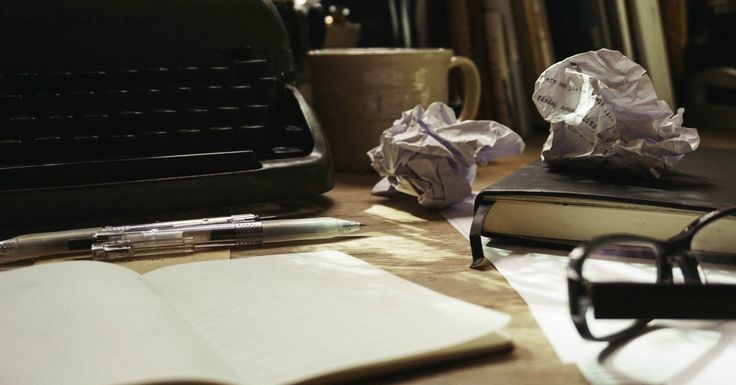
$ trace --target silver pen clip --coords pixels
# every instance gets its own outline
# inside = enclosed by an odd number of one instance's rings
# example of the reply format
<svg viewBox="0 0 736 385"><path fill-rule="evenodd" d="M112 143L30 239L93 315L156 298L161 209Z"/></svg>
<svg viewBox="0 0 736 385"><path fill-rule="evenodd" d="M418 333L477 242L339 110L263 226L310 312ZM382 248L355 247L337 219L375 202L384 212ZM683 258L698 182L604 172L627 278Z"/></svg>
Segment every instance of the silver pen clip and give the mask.
<svg viewBox="0 0 736 385"><path fill-rule="evenodd" d="M156 230L163 230L176 229L202 225L226 223L242 223L253 222L262 218L258 215L254 214L240 214L221 217L206 218L196 219L161 222L142 224L119 226L111 226L103 227L99 232L126 232Z"/></svg>

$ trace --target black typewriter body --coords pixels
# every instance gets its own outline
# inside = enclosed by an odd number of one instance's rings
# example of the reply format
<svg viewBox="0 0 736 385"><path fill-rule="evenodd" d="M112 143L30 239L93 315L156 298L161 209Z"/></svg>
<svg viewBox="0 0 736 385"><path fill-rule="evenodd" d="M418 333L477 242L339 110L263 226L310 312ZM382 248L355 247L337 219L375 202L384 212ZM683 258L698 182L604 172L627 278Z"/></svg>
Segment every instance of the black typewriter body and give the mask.
<svg viewBox="0 0 736 385"><path fill-rule="evenodd" d="M294 65L286 33L275 7L267 0L198 0L14 1L0 3L0 216L0 233L11 235L28 228L36 230L71 223L92 223L112 218L149 216L187 210L318 195L333 186L332 166L325 138L311 109L293 85Z"/></svg>

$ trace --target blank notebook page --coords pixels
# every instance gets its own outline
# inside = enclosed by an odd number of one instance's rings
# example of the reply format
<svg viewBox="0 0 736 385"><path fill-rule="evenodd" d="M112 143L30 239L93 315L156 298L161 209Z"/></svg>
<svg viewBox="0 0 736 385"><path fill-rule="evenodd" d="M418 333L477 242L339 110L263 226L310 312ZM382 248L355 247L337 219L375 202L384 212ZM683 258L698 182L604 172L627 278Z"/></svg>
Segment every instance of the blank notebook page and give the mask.
<svg viewBox="0 0 736 385"><path fill-rule="evenodd" d="M236 383L238 378L206 341L194 331L177 311L169 306L142 277L133 271L106 263L85 261L48 264L3 272L0 282L0 385L86 385L125 384L172 381L183 379L206 382Z"/></svg>
<svg viewBox="0 0 736 385"><path fill-rule="evenodd" d="M165 297L218 352L238 375L243 384L275 384L290 383L337 371L429 352L472 340L497 331L509 321L507 315L445 296L400 278L353 257L337 252L319 252L270 256L179 265L154 271L145 275L161 295Z"/></svg>

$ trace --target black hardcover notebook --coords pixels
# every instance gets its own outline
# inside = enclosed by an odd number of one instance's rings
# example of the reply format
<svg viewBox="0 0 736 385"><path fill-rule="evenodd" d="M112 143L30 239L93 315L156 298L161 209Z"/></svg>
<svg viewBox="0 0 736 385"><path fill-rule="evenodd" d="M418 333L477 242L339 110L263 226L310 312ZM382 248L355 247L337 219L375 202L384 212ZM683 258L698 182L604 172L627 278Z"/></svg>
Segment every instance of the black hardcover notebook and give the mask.
<svg viewBox="0 0 736 385"><path fill-rule="evenodd" d="M503 241L538 243L545 245L571 245L606 233L632 233L659 238L669 238L697 217L710 210L736 204L736 150L701 148L681 159L674 171L666 173L658 180L644 180L617 174L604 170L595 173L583 174L548 168L539 160L528 165L506 178L480 192L475 200L475 213L470 237L474 264L483 260L480 235ZM736 236L729 241L726 234L723 242L736 242Z"/></svg>

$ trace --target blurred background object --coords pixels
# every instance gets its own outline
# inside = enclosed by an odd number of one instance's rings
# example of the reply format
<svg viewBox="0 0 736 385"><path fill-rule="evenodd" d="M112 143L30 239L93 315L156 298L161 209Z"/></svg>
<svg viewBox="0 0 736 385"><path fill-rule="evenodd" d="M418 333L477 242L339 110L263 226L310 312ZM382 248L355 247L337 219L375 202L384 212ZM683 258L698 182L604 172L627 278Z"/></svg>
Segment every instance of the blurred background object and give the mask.
<svg viewBox="0 0 736 385"><path fill-rule="evenodd" d="M283 21L291 42L291 47L294 57L296 70L303 72L306 52L312 49L321 48L324 44L326 33L326 26L324 20L326 12L319 0L273 0L274 3Z"/></svg>
<svg viewBox="0 0 736 385"><path fill-rule="evenodd" d="M673 66L675 78L678 84L678 95L685 104L687 110L685 122L699 128L734 131L733 123L736 119L736 0L721 0L699 1L689 0L686 9L687 32L683 52L676 52L681 55Z"/></svg>
<svg viewBox="0 0 736 385"><path fill-rule="evenodd" d="M310 26L309 38L298 37L293 49L304 49L304 41L309 41L309 49L322 48L329 27L324 20L333 25L360 25L360 32L355 43L356 47L432 47L451 48L458 55L471 57L480 71L482 94L478 119L491 119L507 125L522 135L546 131L548 126L530 102L535 82L541 72L555 62L581 52L603 48L619 50L648 70L660 98L667 101L673 108L686 107L685 125L702 129L717 129L728 117L703 117L736 109L736 95L730 79L736 66L736 0L373 0L299 0L304 4L302 14L320 14L321 25ZM450 74L451 93L449 104L458 109L462 93L456 74ZM714 77L721 79L718 84L702 81ZM333 44L352 45L354 37L350 41ZM319 18L305 17L311 24ZM302 60L304 55L295 53L296 60Z"/></svg>
<svg viewBox="0 0 736 385"><path fill-rule="evenodd" d="M333 5L329 7L328 14L325 18L326 36L323 48L345 48L357 46L361 28L360 24L349 21L347 17L350 15L350 10L345 7Z"/></svg>

